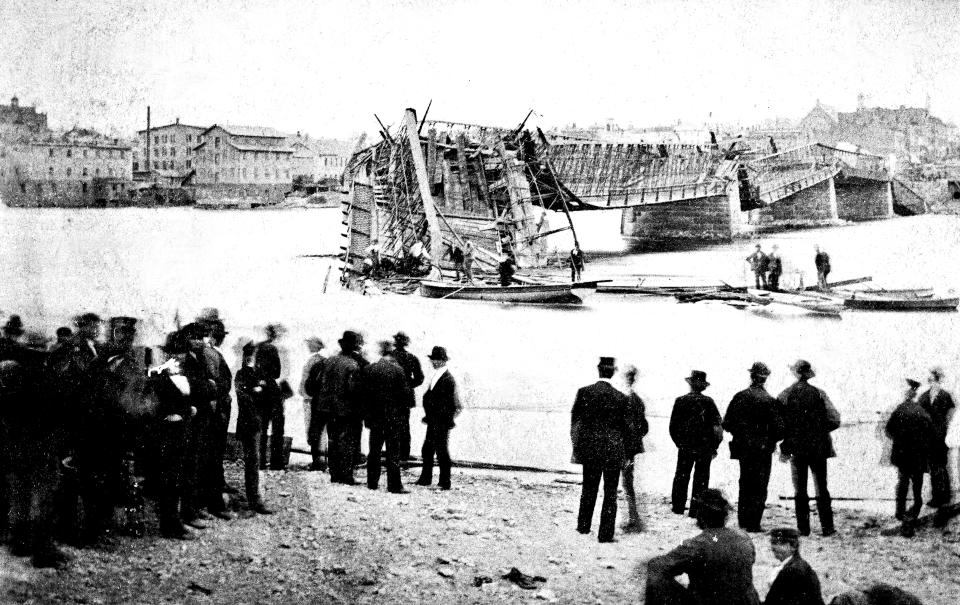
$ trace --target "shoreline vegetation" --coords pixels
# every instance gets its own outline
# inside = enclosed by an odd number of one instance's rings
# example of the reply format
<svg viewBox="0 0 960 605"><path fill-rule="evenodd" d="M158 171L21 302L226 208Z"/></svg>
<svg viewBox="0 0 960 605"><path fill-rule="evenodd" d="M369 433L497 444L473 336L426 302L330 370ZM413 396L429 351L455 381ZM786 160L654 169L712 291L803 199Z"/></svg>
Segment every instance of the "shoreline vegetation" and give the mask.
<svg viewBox="0 0 960 605"><path fill-rule="evenodd" d="M331 485L325 474L298 469L263 472L264 497L278 514L214 522L193 541L182 543L160 539L153 525L144 539L110 537L97 549L69 550L75 558L62 572L32 569L28 561L0 553L0 601L23 603L304 603L490 603L515 602L602 603L642 602L646 561L700 532L691 518L671 514L666 494L646 493L648 531L636 535L618 532L616 544L598 544L595 534L583 536L575 531L580 478L554 474L455 469L451 492L413 486L417 469L403 472L412 493L400 496L357 486ZM953 603L960 590L960 533L954 525L943 529L921 528L913 539L882 535L889 517L843 508L836 510L838 534L825 538L815 534L802 540L801 553L819 574L826 600L847 589L882 581L912 592L929 605ZM762 598L777 567L766 534L751 534L757 553L753 579ZM770 499L763 527L792 526L794 521L791 505ZM547 578L529 591L502 577L515 567L526 575ZM241 468L228 464L228 481L239 486ZM618 523L624 519L626 507L621 495Z"/></svg>

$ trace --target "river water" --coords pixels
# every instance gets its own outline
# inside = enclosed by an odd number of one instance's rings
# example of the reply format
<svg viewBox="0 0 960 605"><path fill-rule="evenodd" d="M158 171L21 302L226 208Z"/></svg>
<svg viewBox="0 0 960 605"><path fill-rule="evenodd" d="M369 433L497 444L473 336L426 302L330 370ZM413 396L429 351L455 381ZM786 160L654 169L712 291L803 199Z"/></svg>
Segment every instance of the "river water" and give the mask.
<svg viewBox="0 0 960 605"><path fill-rule="evenodd" d="M734 393L747 385L750 363L761 359L774 370L768 384L774 395L791 382L788 365L799 357L809 359L818 373L814 383L827 391L841 412L845 425L833 435L839 456L831 462L835 497L876 498L892 496L893 470L881 465L884 441L877 434L877 419L900 399L906 375L923 380L932 364L946 368L948 390L960 386L960 314L847 312L839 321L793 313L774 314L747 312L718 303L679 304L668 298L595 295L580 308L552 309L391 295L365 296L339 290L335 266L324 293L325 275L336 260L315 256L339 252L341 215L338 209L271 211L204 211L189 209L13 209L0 206L0 312L21 314L27 324L52 332L79 311L143 317L142 341L158 345L178 315L187 322L205 307L217 307L228 324L227 359L236 366L235 351L242 339L259 337L263 324L278 321L288 326L291 383L296 384L306 355L302 338L316 334L333 349L344 328L364 332L372 356L377 341L403 329L413 338L412 351L424 358L434 344L447 346L466 408L451 439L454 458L576 470L569 463L569 412L576 389L595 380L596 359L603 354L640 367L640 389L653 423L644 462L651 488L666 493L676 456L665 429L673 399L684 393L690 369L707 371L721 414ZM780 247L789 280L814 282L813 246L818 243L831 254L836 279L870 275L887 286L934 286L943 293L960 288L960 219L948 216L924 216L772 235L757 241ZM580 241L587 254L586 276L590 279L638 274L698 275L740 284L746 277L745 259L755 242L746 240L684 252L629 254L619 237L619 214L595 212L575 216ZM735 495L737 470L723 445L714 467L714 484ZM287 434L303 445L303 412L299 397L288 401ZM775 466L771 496L789 493L789 468ZM413 437L418 444L424 431L417 422ZM567 239L551 243L568 250ZM554 228L564 219L551 217Z"/></svg>

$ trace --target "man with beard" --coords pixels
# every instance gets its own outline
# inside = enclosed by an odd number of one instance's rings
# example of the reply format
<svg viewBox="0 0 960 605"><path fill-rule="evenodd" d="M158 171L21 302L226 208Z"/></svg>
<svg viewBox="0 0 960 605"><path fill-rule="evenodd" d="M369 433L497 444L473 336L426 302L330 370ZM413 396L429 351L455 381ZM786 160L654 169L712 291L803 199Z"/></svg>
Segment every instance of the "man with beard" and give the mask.
<svg viewBox="0 0 960 605"><path fill-rule="evenodd" d="M330 421L328 427L329 442L328 447L329 467L331 482L352 485L356 484L353 474L353 456L352 429L359 415L355 400L355 374L359 371L360 367L355 358L361 340L357 333L347 330L338 342L342 350L338 354L328 359L324 366L320 394L320 407L330 413Z"/></svg>
<svg viewBox="0 0 960 605"><path fill-rule="evenodd" d="M392 493L409 493L403 487L401 479L399 449L405 411L409 414L407 378L403 369L393 356L393 344L387 340L379 343L381 359L359 370L358 395L364 414L364 419L369 431L369 446L367 460L367 488L374 490L378 489L381 466L381 450L386 446L387 490Z"/></svg>
<svg viewBox="0 0 960 605"><path fill-rule="evenodd" d="M414 390L424 382L424 375L418 357L406 350L410 342L410 338L402 331L394 335L394 347L393 356L403 369L407 380L408 392L408 403L402 419L402 430L400 436L400 460L404 462L409 460L411 447L410 420L411 409L415 407L415 395Z"/></svg>
<svg viewBox="0 0 960 605"><path fill-rule="evenodd" d="M730 445L730 457L739 461L740 471L738 506L738 521L741 528L749 532L760 532L762 518L765 507L773 453L781 433L778 402L766 390L764 385L771 371L763 362L755 362L749 370L751 382L750 387L736 394L727 409L722 427L733 436Z"/></svg>

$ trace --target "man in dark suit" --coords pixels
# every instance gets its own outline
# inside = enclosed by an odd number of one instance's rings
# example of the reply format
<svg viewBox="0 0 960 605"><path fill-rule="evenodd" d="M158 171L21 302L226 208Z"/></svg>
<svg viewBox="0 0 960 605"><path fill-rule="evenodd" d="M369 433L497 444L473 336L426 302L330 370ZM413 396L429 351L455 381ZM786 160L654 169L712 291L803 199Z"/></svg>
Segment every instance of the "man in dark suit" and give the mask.
<svg viewBox="0 0 960 605"><path fill-rule="evenodd" d="M937 367L930 371L929 382L929 389L919 396L918 402L932 419L935 433L935 439L930 450L928 463L932 487L932 499L928 504L932 507L939 507L949 504L952 499L952 492L949 474L947 469L948 451L945 441L949 423L950 412L955 406L954 402L950 393L942 389L941 384L943 377L943 371Z"/></svg>
<svg viewBox="0 0 960 605"><path fill-rule="evenodd" d="M261 514L274 513L264 505L259 485L260 457L260 438L263 427L263 418L269 414L269 402L264 402L263 397L264 389L267 385L267 380L261 376L255 365L255 344L248 341L242 348L242 367L237 371L234 383L236 388L238 407L236 434L243 448L243 455L245 488L248 507L250 511Z"/></svg>
<svg viewBox="0 0 960 605"><path fill-rule="evenodd" d="M403 369L405 373L409 390L408 395L408 402L403 422L403 430L400 437L400 461L407 461L410 457L411 442L410 425L410 410L415 407L415 395L414 390L424 382L424 375L418 358L406 349L410 342L409 337L403 332L398 332L394 337L394 349L393 356Z"/></svg>
<svg viewBox="0 0 960 605"><path fill-rule="evenodd" d="M231 519L225 508L222 495L224 491L235 491L226 484L223 465L229 422L232 410L231 390L233 385L231 370L219 349L227 334L224 323L218 319L211 318L202 320L209 330L209 342L205 342L202 352L207 374L215 385L212 399L213 413L207 426L207 447L204 477L207 510L213 515L222 519Z"/></svg>
<svg viewBox="0 0 960 605"><path fill-rule="evenodd" d="M740 472L738 506L738 521L741 528L749 532L760 532L771 469L772 455L781 434L778 402L766 390L764 385L771 371L763 362L755 362L750 369L751 386L735 395L727 409L722 427L733 436L730 445L730 455L732 459L739 460Z"/></svg>
<svg viewBox="0 0 960 605"><path fill-rule="evenodd" d="M369 445L367 459L367 485L369 489L378 490L381 467L381 453L386 444L386 466L388 491L392 493L409 493L402 486L400 468L399 447L405 413L409 415L407 378L403 369L393 356L393 344L387 340L379 343L381 359L359 370L358 394L366 425L369 430Z"/></svg>
<svg viewBox="0 0 960 605"><path fill-rule="evenodd" d="M261 436L261 453L260 460L261 468L267 468L267 433L270 428L270 438L269 467L273 470L282 470L285 466L283 459L284 433L285 427L284 401L290 388L281 378L283 372L280 352L275 342L285 333L283 327L278 324L268 324L265 329L265 340L257 344L255 357L258 370L268 382L264 392L264 401L269 404L270 414L263 419L264 424Z"/></svg>
<svg viewBox="0 0 960 605"><path fill-rule="evenodd" d="M458 416L462 408L456 383L446 366L449 357L444 346L434 346L431 353L428 357L435 370L427 390L422 398L425 417L423 421L427 426L427 431L422 449L423 468L416 485L427 486L432 483L433 462L435 454L439 468L438 486L443 490L451 490L451 460L449 450L449 434L451 429L455 427L454 418Z"/></svg>
<svg viewBox="0 0 960 605"><path fill-rule="evenodd" d="M811 364L804 360L799 360L791 367L798 380L779 395L781 417L783 421L784 438L781 447L781 455L790 458L795 492L795 506L798 529L801 535L809 535L810 529L807 484L808 471L813 474L817 498L817 508L824 537L835 533L832 505L827 478L827 460L836 455L830 433L840 427L840 416L825 392L807 382L816 375Z"/></svg>
<svg viewBox="0 0 960 605"><path fill-rule="evenodd" d="M711 463L722 440L721 417L714 401L702 393L709 385L706 373L695 369L686 380L690 386L690 392L676 399L671 416L669 428L671 437L678 448L678 456L672 491L672 511L677 514L684 514L691 473L693 470L693 483L688 516L696 518L699 495L709 486Z"/></svg>
<svg viewBox="0 0 960 605"><path fill-rule="evenodd" d="M823 605L820 582L816 573L805 560L801 558L799 551L799 534L794 528L775 528L771 533L771 548L776 558L782 562L779 570L764 601L764 605Z"/></svg>
<svg viewBox="0 0 960 605"><path fill-rule="evenodd" d="M647 565L646 605L759 605L760 601L753 584L752 567L755 561L755 548L749 536L741 530L725 527L730 506L719 490L706 488L700 496L697 523L703 531L668 553L651 559ZM676 577L686 573L689 579L687 588L677 582Z"/></svg>
<svg viewBox="0 0 960 605"><path fill-rule="evenodd" d="M621 472L627 461L625 444L633 440L629 419L629 399L610 384L610 380L616 372L615 358L602 356L598 365L599 380L594 384L580 388L577 392L571 415L571 432L574 458L583 466L583 480L577 527L577 531L583 534L590 533L594 509L602 476L604 491L598 535L599 542L613 542L617 508L617 491Z"/></svg>
<svg viewBox="0 0 960 605"><path fill-rule="evenodd" d="M355 389L355 374L361 368L355 358L360 342L360 335L347 329L339 341L341 352L325 361L320 386L318 409L329 414L328 435L328 457L331 482L352 485L356 483L353 474L353 455L352 428L360 414L356 404Z"/></svg>
<svg viewBox="0 0 960 605"><path fill-rule="evenodd" d="M932 419L925 409L914 399L920 386L918 381L907 379L908 386L904 401L892 413L885 427L886 433L892 439L891 462L898 470L898 480L895 494L896 500L896 516L897 520L916 519L922 508L923 477L928 465L929 454L937 439ZM908 487L912 483L913 490L913 505L908 514L906 508L906 502Z"/></svg>

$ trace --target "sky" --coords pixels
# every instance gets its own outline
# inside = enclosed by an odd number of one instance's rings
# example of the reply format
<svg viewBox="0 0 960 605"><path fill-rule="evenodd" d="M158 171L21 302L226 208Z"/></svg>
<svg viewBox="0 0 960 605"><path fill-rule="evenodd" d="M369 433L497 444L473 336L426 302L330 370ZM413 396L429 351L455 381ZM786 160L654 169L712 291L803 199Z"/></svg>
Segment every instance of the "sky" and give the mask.
<svg viewBox="0 0 960 605"><path fill-rule="evenodd" d="M593 124L612 119L622 125L753 123L778 116L799 119L819 100L842 111L854 111L860 92L871 106L925 106L928 93L933 114L960 123L960 3L953 1L774 0L656 1L485 0L481 1L253 0L0 0L0 103L14 95L48 113L52 127L90 126L114 134L130 134L145 127L147 105L151 106L154 126L179 120L200 126L221 123L269 126L285 131L341 138L376 129L375 113L388 125L399 123L407 106L422 112L432 99L431 118L506 126L517 125L532 108L540 125Z"/></svg>

